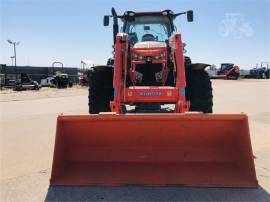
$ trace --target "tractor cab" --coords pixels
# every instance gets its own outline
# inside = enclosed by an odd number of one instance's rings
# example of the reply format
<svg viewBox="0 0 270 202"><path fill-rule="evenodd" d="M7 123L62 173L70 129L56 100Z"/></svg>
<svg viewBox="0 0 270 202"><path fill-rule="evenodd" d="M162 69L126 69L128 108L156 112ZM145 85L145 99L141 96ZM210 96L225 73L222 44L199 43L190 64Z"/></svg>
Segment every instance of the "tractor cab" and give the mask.
<svg viewBox="0 0 270 202"><path fill-rule="evenodd" d="M193 21L193 12L191 11L175 14L170 10L166 10L159 12L139 12L127 11L121 16L117 15L114 9L112 9L112 16L114 20L113 30L114 34L114 44L117 32L118 34L118 18L122 19L123 25L122 30L122 34L126 34L128 39L128 61L127 61L129 69L128 79L133 86L157 86L174 85L174 83L168 83L169 79L169 73L173 71L173 66L170 60L170 55L171 53L169 44L170 38L175 30L175 27L173 21L178 15L187 14L188 21ZM104 24L106 27L109 23L109 16L104 16Z"/></svg>
<svg viewBox="0 0 270 202"><path fill-rule="evenodd" d="M166 10L159 12L141 12L127 11L122 15L117 15L117 14L114 8L111 9L112 15L105 15L103 21L104 26L109 26L109 18L112 17L113 19L113 31L114 45L116 41L116 36L119 31L118 19L122 19L123 25L121 32L128 34L133 41L131 42L154 41L160 41L165 42L172 34L174 30L175 32L175 27L173 23L176 17L186 14L188 23L193 21L193 11L191 10L185 12L177 13L176 14L170 10Z"/></svg>
<svg viewBox="0 0 270 202"><path fill-rule="evenodd" d="M130 48L130 68L131 66L130 79L132 84L140 86L140 85L155 86L165 85L166 79L165 74L168 74L167 65L167 44L170 37L172 33L172 25L171 21L169 17L160 13L152 13L146 14L144 13L136 14L132 12L125 12L123 31L128 35L128 39ZM129 17L132 13L133 17Z"/></svg>
<svg viewBox="0 0 270 202"><path fill-rule="evenodd" d="M140 13L126 12L124 16L125 16L123 20L124 21L123 32L127 34L128 34L131 46L134 46L136 43L136 46L141 46L138 44L142 43L145 44L145 42L152 42L153 46L164 46L163 43L167 42L172 33L174 28L172 21L168 16L169 15L164 15L160 12L152 13ZM134 15L131 18L130 15Z"/></svg>

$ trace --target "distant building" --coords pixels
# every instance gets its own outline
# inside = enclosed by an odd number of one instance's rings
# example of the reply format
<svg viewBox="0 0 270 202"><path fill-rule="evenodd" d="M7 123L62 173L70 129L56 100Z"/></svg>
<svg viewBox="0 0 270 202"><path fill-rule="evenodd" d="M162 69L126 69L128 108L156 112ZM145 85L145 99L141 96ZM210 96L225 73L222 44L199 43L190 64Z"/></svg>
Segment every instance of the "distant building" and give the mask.
<svg viewBox="0 0 270 202"><path fill-rule="evenodd" d="M17 74L19 79L21 74L21 73L25 73L29 75L31 79L36 81L40 83L41 79L43 79L49 76L52 76L53 74L53 68L51 67L30 66L17 66ZM15 70L14 66L7 66L4 64L0 64L0 74L3 74L4 76L4 81L7 82L10 80L15 80L16 77ZM72 81L74 83L78 83L78 68L74 67L64 67L64 73L67 73ZM54 71L60 71L63 69L60 67L56 67L55 66Z"/></svg>

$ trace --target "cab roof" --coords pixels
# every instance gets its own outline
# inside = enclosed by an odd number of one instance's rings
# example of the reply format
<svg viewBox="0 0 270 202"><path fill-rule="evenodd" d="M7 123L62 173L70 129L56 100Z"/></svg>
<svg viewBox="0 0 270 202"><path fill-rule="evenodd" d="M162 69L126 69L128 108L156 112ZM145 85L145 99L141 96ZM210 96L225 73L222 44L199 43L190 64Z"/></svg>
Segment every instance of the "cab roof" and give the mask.
<svg viewBox="0 0 270 202"><path fill-rule="evenodd" d="M140 12L128 11L124 12L123 16L122 17L123 20L125 20L130 17L143 16L167 16L171 18L172 19L176 18L175 17L175 16L174 12L168 9L167 10L161 11L154 11Z"/></svg>

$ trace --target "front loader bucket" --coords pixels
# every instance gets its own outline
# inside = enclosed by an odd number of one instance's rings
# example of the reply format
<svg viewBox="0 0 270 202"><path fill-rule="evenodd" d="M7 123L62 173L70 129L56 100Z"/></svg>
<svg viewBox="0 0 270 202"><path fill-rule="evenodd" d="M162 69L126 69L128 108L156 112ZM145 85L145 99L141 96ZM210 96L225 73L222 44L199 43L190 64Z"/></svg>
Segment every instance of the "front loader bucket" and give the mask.
<svg viewBox="0 0 270 202"><path fill-rule="evenodd" d="M156 185L160 186L171 185L218 187L255 187L257 183L249 132L247 116L243 114L233 115L176 114L145 114L115 115L104 115L58 116L57 129L52 171L50 185L105 185L109 186L128 185Z"/></svg>

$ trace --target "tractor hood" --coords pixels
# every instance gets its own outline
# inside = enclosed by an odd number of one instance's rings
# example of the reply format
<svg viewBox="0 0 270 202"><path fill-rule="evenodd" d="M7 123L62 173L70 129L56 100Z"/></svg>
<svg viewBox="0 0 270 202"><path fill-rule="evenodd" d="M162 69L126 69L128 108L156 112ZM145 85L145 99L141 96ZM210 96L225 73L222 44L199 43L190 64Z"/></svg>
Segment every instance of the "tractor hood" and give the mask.
<svg viewBox="0 0 270 202"><path fill-rule="evenodd" d="M149 41L144 41L146 42L141 42L135 43L133 48L165 48L167 46L165 42Z"/></svg>

